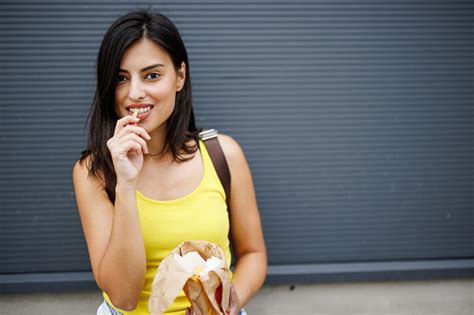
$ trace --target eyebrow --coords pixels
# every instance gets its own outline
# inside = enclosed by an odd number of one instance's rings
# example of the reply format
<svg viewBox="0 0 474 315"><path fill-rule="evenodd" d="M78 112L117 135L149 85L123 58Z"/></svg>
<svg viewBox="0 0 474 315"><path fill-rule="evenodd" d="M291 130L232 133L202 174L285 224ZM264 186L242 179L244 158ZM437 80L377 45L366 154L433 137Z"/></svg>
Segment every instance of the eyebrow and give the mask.
<svg viewBox="0 0 474 315"><path fill-rule="evenodd" d="M140 70L140 72L144 72L158 67L164 67L164 65L162 64L158 63L156 64L150 65ZM119 68L119 72L127 72L128 74L128 71L124 69Z"/></svg>

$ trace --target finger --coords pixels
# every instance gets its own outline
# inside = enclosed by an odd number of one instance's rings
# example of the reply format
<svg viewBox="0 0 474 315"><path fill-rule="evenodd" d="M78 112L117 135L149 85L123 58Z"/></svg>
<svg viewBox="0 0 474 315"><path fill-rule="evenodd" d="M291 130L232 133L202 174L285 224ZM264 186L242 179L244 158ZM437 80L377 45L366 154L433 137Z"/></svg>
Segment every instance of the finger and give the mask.
<svg viewBox="0 0 474 315"><path fill-rule="evenodd" d="M148 148L147 147L147 143L140 137L136 135L134 135L134 140L139 142L140 145L144 154L149 154Z"/></svg>
<svg viewBox="0 0 474 315"><path fill-rule="evenodd" d="M240 301L236 290L234 286L235 285L231 285L230 290L230 304L229 306L230 310L229 310L231 315L238 314L240 309Z"/></svg>
<svg viewBox="0 0 474 315"><path fill-rule="evenodd" d="M123 152L126 152L127 154L132 153L142 154L142 148L139 143L138 143L134 141L127 141L123 146Z"/></svg>
<svg viewBox="0 0 474 315"><path fill-rule="evenodd" d="M127 125L118 132L117 136L120 137L124 135L124 134L133 133L134 133L146 140L150 140L152 138L151 137L146 131L144 128L133 125Z"/></svg>
<svg viewBox="0 0 474 315"><path fill-rule="evenodd" d="M150 153L148 151L147 144L145 140L134 133L131 133L125 136L121 139L121 143L125 143L127 141L134 141L140 144L144 153L146 154Z"/></svg>
<svg viewBox="0 0 474 315"><path fill-rule="evenodd" d="M130 115L127 115L118 120L117 121L115 129L114 134L116 134L121 130L127 126L132 123L137 123L141 120L138 118L136 118Z"/></svg>
<svg viewBox="0 0 474 315"><path fill-rule="evenodd" d="M144 154L148 154L149 153L146 142L141 138L137 135L133 133L130 133L122 138L120 144L124 144L130 141L131 141L135 142L139 144L141 149Z"/></svg>

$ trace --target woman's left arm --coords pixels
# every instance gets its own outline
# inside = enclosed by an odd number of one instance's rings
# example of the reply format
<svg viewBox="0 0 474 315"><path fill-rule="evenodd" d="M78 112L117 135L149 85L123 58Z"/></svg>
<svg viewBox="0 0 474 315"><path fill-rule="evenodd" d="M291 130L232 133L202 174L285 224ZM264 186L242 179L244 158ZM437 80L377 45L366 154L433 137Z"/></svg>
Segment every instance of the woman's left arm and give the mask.
<svg viewBox="0 0 474 315"><path fill-rule="evenodd" d="M248 301L261 287L265 279L267 270L267 256L258 207L251 173L247 161L241 148L237 142L228 136L220 134L219 140L227 160L231 175L230 212L231 232L236 260L234 273L232 282L239 299L239 307L244 306Z"/></svg>

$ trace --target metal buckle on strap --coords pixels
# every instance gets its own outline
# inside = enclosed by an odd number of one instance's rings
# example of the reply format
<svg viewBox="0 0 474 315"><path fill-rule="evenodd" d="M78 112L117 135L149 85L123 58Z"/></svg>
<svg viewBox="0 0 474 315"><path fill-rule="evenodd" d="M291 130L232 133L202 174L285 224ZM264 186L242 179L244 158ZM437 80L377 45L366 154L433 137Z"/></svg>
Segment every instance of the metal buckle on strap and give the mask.
<svg viewBox="0 0 474 315"><path fill-rule="evenodd" d="M218 135L218 131L215 129L208 129L210 130L205 130L199 133L199 137L204 141L208 140L209 139L216 138Z"/></svg>

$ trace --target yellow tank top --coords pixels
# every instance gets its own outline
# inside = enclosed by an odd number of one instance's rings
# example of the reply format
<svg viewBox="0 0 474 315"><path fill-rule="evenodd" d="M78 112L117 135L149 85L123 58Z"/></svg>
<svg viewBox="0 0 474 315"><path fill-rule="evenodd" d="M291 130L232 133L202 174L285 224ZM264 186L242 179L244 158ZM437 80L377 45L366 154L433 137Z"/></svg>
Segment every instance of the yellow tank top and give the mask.
<svg viewBox="0 0 474 315"><path fill-rule="evenodd" d="M149 314L148 305L153 280L160 262L177 246L185 240L204 240L218 244L225 252L228 265L230 266L231 259L230 244L228 237L229 231L229 223L225 192L221 184L204 143L200 139L199 146L203 162L204 171L200 184L193 192L179 199L163 201L152 199L136 191L137 204L145 246L147 264L145 284L140 295L137 308L133 312L128 312L115 308L125 314L141 315ZM176 299L164 314L185 315L185 309L191 305L182 290ZM103 291L103 295L109 304L113 306L107 294Z"/></svg>

